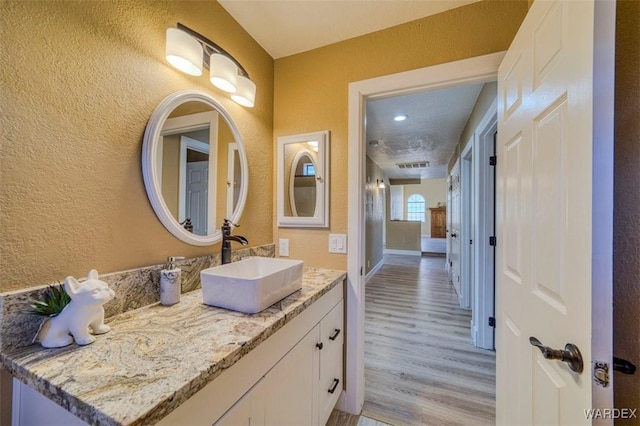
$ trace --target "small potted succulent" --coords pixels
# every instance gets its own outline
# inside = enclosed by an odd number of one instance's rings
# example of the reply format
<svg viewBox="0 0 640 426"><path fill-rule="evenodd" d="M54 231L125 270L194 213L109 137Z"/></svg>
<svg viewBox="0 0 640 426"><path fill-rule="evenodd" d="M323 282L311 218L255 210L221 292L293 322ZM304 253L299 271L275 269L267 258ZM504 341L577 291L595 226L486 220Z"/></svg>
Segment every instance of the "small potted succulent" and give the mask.
<svg viewBox="0 0 640 426"><path fill-rule="evenodd" d="M44 324L51 318L56 316L61 313L64 308L70 303L71 299L64 289L63 283L59 283L56 285L49 285L47 289L44 291L39 299L30 299L28 307L24 313L44 317L40 324L36 333L32 340L32 344L36 342Z"/></svg>
<svg viewBox="0 0 640 426"><path fill-rule="evenodd" d="M29 308L26 313L39 316L52 317L58 315L71 300L70 296L65 292L63 283L59 283L56 285L49 285L41 297L41 299L31 299L30 301Z"/></svg>

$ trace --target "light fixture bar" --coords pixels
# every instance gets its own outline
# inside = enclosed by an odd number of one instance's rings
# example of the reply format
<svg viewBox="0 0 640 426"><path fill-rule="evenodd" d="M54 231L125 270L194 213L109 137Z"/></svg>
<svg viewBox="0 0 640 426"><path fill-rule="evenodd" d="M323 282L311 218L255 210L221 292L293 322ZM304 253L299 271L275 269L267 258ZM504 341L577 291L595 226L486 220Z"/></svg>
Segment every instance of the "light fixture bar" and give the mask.
<svg viewBox="0 0 640 426"><path fill-rule="evenodd" d="M203 62L206 69L210 69L210 65L209 62L211 54L216 53L222 54L230 58L237 66L241 74L246 78L250 79L248 72L244 68L232 55L215 43L204 36L184 25L180 23L177 23L177 28L189 34L201 44L206 54L204 55Z"/></svg>

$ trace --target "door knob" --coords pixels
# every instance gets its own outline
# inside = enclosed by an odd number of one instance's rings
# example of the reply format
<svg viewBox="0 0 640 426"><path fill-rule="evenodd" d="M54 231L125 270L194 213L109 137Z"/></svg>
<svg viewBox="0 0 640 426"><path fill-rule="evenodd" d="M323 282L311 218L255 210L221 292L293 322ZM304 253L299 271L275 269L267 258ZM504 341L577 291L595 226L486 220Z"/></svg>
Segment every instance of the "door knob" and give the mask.
<svg viewBox="0 0 640 426"><path fill-rule="evenodd" d="M530 337L529 340L530 344L540 349L544 358L552 360L559 360L567 363L572 371L579 373L583 372L583 360L580 352L577 346L571 343L565 344L565 350L555 349L545 346L535 337Z"/></svg>

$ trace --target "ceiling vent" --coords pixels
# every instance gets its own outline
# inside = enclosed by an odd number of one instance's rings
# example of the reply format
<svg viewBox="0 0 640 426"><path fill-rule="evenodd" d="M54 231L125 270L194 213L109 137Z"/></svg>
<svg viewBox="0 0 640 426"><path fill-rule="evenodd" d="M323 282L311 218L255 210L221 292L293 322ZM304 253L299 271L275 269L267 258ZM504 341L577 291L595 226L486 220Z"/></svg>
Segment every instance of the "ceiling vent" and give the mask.
<svg viewBox="0 0 640 426"><path fill-rule="evenodd" d="M397 163L396 165L401 169L410 169L425 168L429 167L429 162L427 161L422 161L420 162Z"/></svg>

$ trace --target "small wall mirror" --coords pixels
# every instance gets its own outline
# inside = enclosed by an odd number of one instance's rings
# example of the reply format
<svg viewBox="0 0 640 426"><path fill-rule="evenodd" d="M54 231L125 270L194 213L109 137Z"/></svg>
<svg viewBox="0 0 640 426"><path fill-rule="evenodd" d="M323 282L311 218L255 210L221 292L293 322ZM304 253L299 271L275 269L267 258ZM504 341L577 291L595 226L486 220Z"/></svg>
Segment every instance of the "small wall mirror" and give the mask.
<svg viewBox="0 0 640 426"><path fill-rule="evenodd" d="M246 198L248 178L247 161L239 131L225 109L212 96L200 91L189 90L174 93L161 102L152 115L144 135L142 158L143 177L148 196L156 214L167 230L182 241L195 245L211 245L221 240L220 224L226 217L236 224L240 219Z"/></svg>
<svg viewBox="0 0 640 426"><path fill-rule="evenodd" d="M329 171L329 131L279 137L277 141L277 221L279 227L328 227Z"/></svg>

